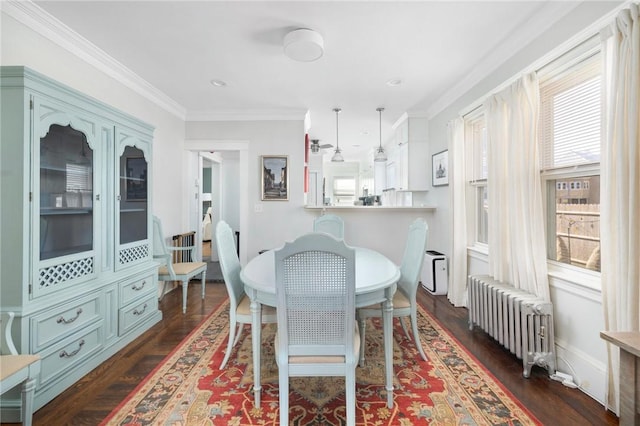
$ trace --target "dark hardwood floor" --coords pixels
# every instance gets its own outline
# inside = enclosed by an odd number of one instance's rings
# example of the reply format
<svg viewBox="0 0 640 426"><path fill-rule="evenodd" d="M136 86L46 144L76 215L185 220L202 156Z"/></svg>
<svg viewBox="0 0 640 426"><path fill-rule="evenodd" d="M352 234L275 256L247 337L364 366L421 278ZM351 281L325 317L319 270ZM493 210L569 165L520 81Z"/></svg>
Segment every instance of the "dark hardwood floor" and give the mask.
<svg viewBox="0 0 640 426"><path fill-rule="evenodd" d="M163 312L163 320L134 342L129 345L35 413L33 425L97 425L142 381L173 348L221 302L226 295L224 284L208 283L205 301L201 301L199 285L190 285L187 314L181 314L181 291L173 291L160 302L160 307ZM469 331L467 325L467 310L462 308L453 308L444 296L433 296L419 289L419 301L516 397L545 425L618 425L618 418L597 402L579 390L567 388L560 383L549 379L544 370L535 366L529 379L523 378L521 362L480 330Z"/></svg>

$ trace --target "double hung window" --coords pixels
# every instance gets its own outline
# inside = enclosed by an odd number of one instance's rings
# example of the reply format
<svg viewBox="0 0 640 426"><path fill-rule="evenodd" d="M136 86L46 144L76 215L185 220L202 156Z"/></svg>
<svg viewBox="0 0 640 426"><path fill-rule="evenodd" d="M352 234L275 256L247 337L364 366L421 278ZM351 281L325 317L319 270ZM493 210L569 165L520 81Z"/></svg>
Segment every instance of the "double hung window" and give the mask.
<svg viewBox="0 0 640 426"><path fill-rule="evenodd" d="M475 207L473 225L476 244L488 244L488 209L487 186L488 165L487 160L487 134L484 114L480 111L467 117L465 124L466 146L467 157L465 161L467 165L467 175L470 179L470 183L473 190L473 203Z"/></svg>
<svg viewBox="0 0 640 426"><path fill-rule="evenodd" d="M563 61L565 66L555 66L553 70L540 78L540 91L541 107L539 131L542 176L545 184L547 216L547 251L549 260L593 270L600 271L600 181L599 170L602 117L602 101L603 95L601 54L595 50L583 52L571 61Z"/></svg>

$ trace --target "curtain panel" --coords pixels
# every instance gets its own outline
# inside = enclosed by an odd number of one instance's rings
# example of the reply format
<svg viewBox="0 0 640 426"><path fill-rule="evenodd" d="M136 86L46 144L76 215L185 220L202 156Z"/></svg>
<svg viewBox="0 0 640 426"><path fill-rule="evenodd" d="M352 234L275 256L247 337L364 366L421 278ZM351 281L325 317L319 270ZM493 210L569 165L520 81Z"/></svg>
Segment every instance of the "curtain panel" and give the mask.
<svg viewBox="0 0 640 426"><path fill-rule="evenodd" d="M550 301L547 271L546 246L537 140L539 109L539 86L535 72L524 76L501 92L490 97L485 104L487 116L488 154L489 171L487 183L488 193L488 217L489 271L494 278L513 285Z"/></svg>
<svg viewBox="0 0 640 426"><path fill-rule="evenodd" d="M608 331L640 331L640 227L640 31L639 4L631 4L630 8L622 10L611 25L602 30L603 50L605 61L604 81L607 97L605 101L604 133L601 143L601 244L602 252L601 275L605 326ZM607 373L608 377L606 402L614 411L619 412L619 361L617 348L608 343L608 356Z"/></svg>
<svg viewBox="0 0 640 426"><path fill-rule="evenodd" d="M467 219L466 188L467 183L465 161L464 119L460 118L448 122L448 140L450 180L450 210L452 214L452 223L450 228L452 245L447 299L456 307L466 306L467 300L466 286L467 282L467 243L468 239L466 223Z"/></svg>

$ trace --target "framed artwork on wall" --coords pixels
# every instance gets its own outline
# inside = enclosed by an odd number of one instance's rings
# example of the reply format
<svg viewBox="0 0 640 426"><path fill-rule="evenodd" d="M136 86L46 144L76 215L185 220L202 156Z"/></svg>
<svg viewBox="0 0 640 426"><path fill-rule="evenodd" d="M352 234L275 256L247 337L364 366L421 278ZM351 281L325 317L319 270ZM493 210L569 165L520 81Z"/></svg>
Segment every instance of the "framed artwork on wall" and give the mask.
<svg viewBox="0 0 640 426"><path fill-rule="evenodd" d="M444 186L449 184L448 150L445 150L438 153L432 155L432 186Z"/></svg>
<svg viewBox="0 0 640 426"><path fill-rule="evenodd" d="M264 201L288 201L288 156L284 155L263 155L261 158L261 199Z"/></svg>

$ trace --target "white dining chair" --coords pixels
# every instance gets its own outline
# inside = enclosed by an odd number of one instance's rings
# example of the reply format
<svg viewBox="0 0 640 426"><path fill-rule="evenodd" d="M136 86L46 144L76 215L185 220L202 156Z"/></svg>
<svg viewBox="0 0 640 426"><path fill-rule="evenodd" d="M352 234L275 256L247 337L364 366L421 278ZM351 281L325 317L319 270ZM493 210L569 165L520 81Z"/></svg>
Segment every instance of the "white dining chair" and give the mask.
<svg viewBox="0 0 640 426"><path fill-rule="evenodd" d="M240 338L242 327L246 324L252 324L252 315L250 309L250 298L245 294L244 285L240 278L241 265L238 258L232 229L225 221L221 220L216 224L215 237L216 245L218 252L220 266L230 302L229 323L229 336L227 348L224 358L219 368L224 370L233 348ZM262 323L276 323L276 309L269 306L262 306Z"/></svg>
<svg viewBox="0 0 640 426"><path fill-rule="evenodd" d="M280 425L288 425L289 403L289 377L344 376L345 381L347 425L355 425L355 369L357 365L360 339L355 318L355 250L347 246L344 242L324 233L309 233L275 251L277 318L277 331L275 343L276 357L279 373Z"/></svg>
<svg viewBox="0 0 640 426"><path fill-rule="evenodd" d="M334 214L325 214L315 219L313 228L314 232L322 232L330 234L339 239L344 239L344 222L342 218Z"/></svg>
<svg viewBox="0 0 640 426"><path fill-rule="evenodd" d="M37 379L40 374L41 363L39 355L23 354L19 354L13 342L11 331L13 320L15 315L13 311L0 314L0 395L21 384L21 421L24 426L31 426L34 404L34 396Z"/></svg>
<svg viewBox="0 0 640 426"><path fill-rule="evenodd" d="M401 274L397 289L392 300L393 306L393 317L399 319L406 336L410 339L403 317L410 317L414 342L423 360L427 359L421 344L417 326L417 291L426 249L428 230L428 225L423 219L418 218L410 225L400 268ZM357 314L361 335L360 365L364 366L364 345L366 330L366 319L373 317L382 317L382 306L377 304L358 309Z"/></svg>
<svg viewBox="0 0 640 426"><path fill-rule="evenodd" d="M167 282L178 281L182 284L182 308L183 314L186 313L186 306L188 290L188 285L191 279L199 275L201 280L201 296L204 301L205 295L205 289L207 262L180 262L174 263L171 254L172 252L185 251L191 251L191 258L193 258L195 246L173 247L167 246L160 219L156 216L153 216L153 227L154 231L153 240L153 258L161 264L158 270L158 281L165 281L165 288ZM163 288L163 296L166 290Z"/></svg>

